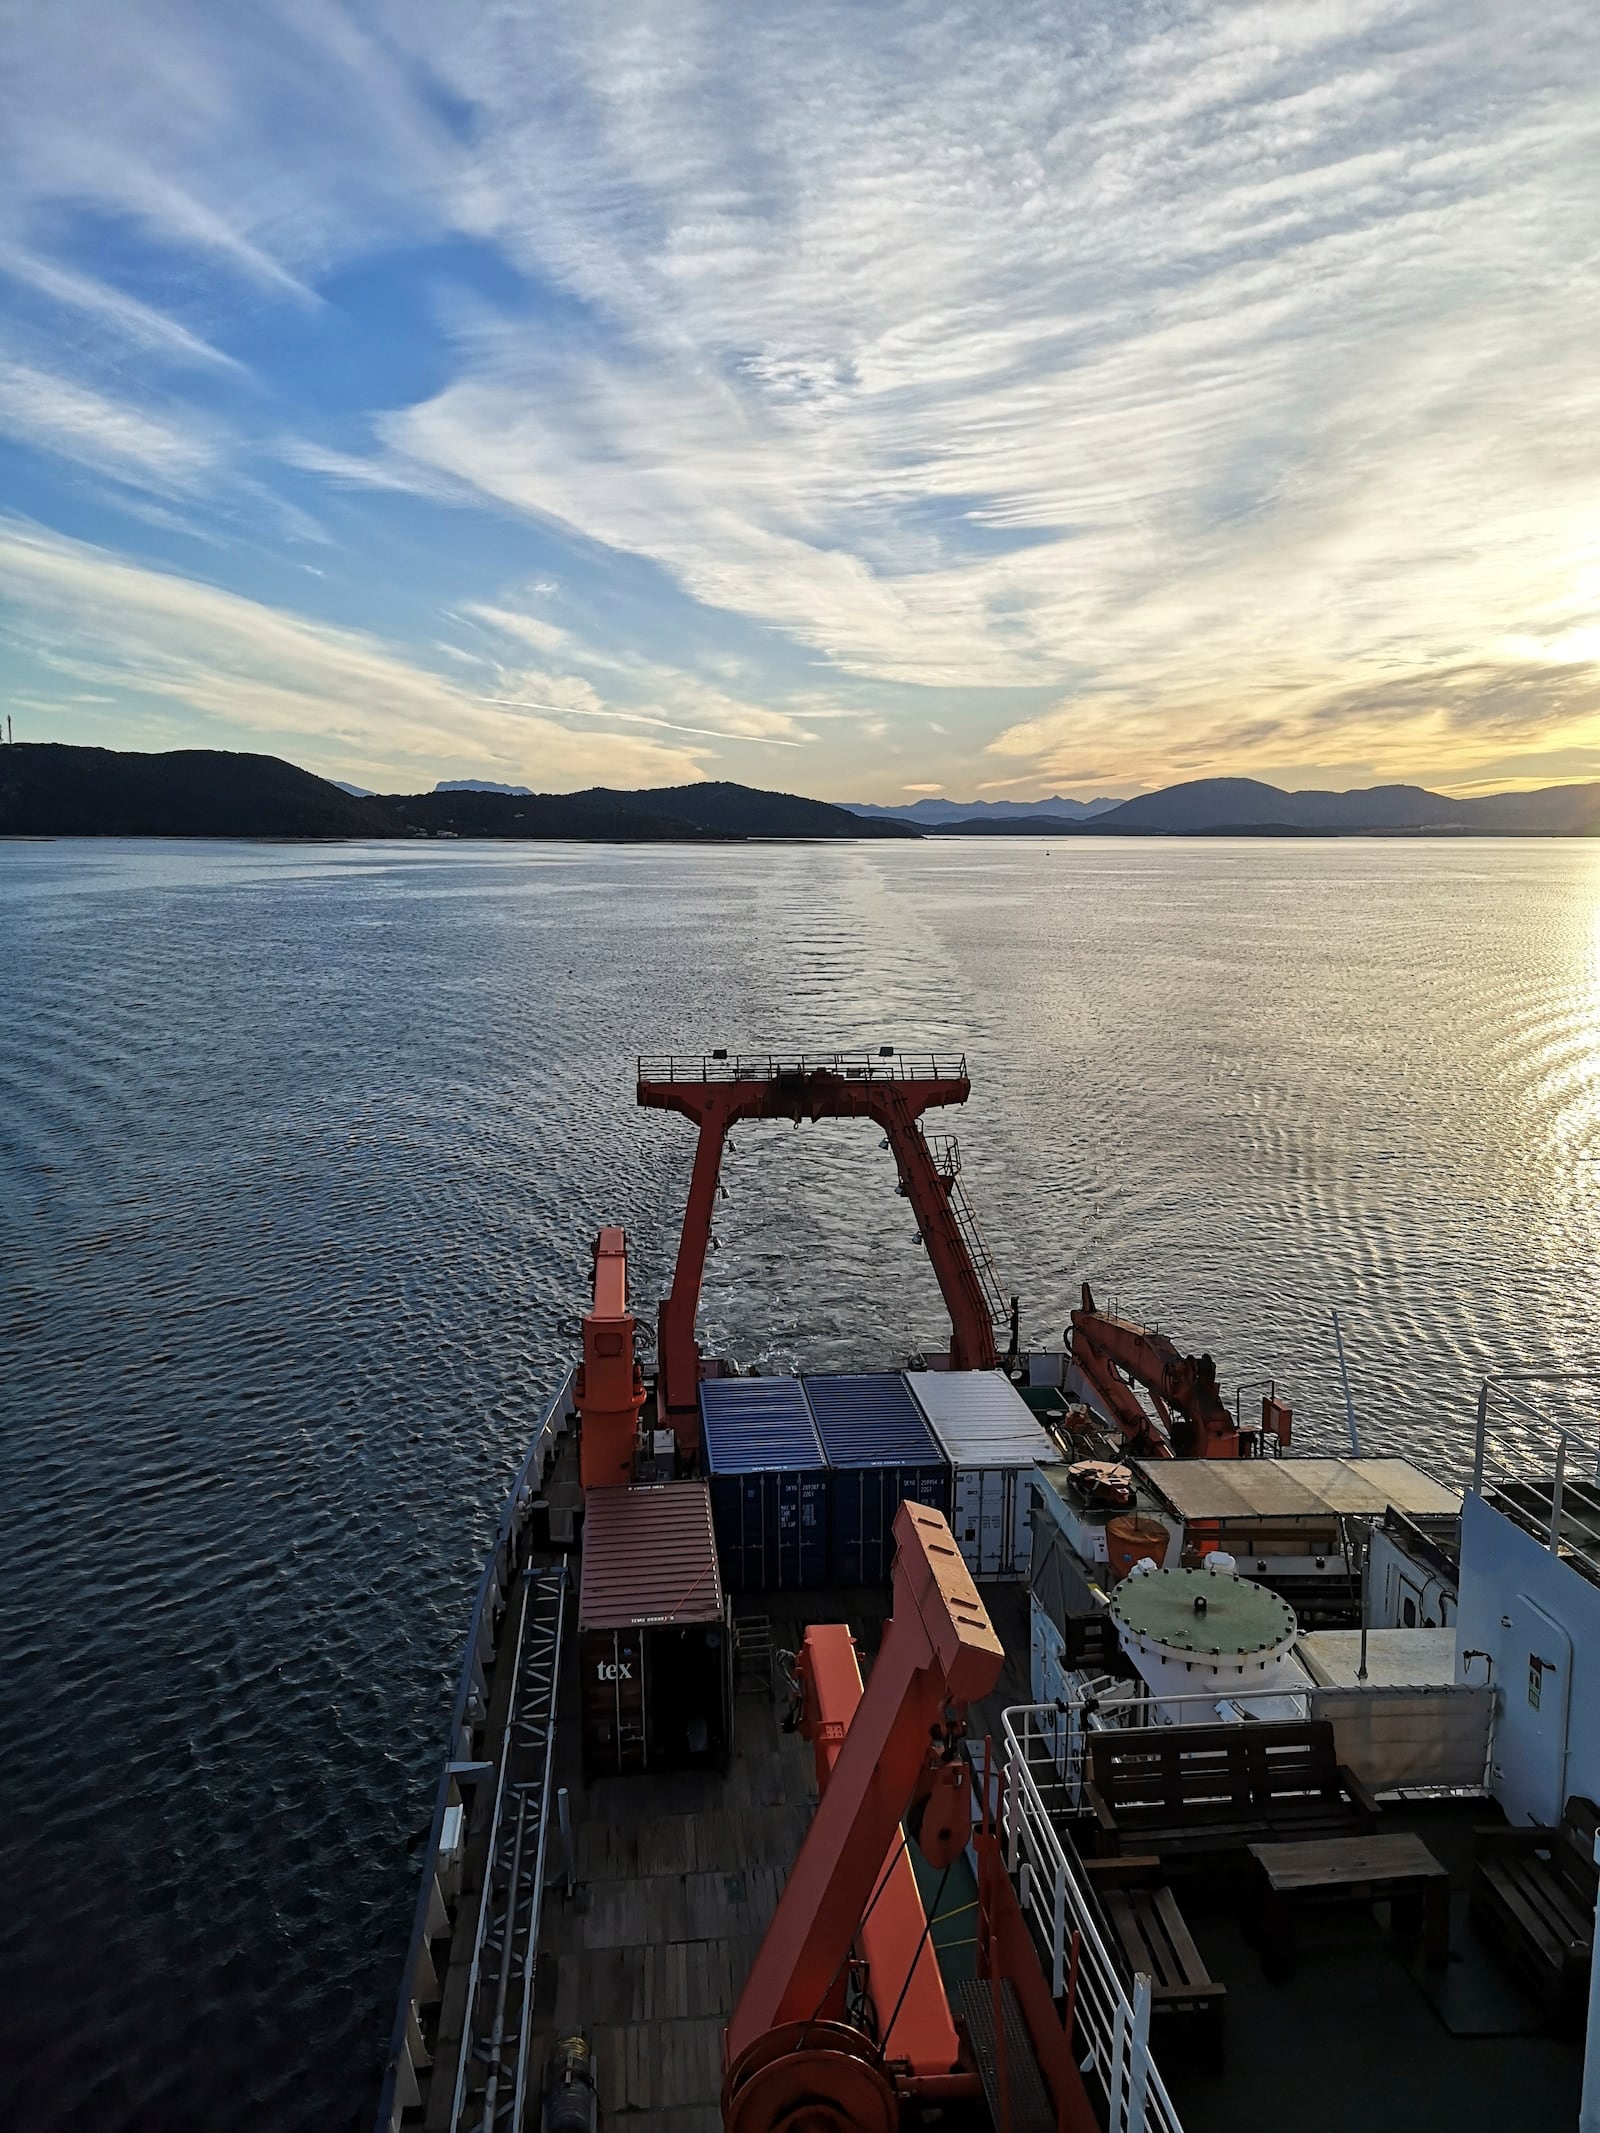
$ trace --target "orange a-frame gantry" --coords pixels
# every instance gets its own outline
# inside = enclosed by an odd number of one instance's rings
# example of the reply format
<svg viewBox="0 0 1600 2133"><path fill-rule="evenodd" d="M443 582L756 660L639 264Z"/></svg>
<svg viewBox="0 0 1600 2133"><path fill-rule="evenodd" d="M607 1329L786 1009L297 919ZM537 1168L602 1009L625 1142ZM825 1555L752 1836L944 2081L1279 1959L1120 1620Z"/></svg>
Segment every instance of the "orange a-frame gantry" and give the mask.
<svg viewBox="0 0 1600 2133"><path fill-rule="evenodd" d="M645 1060L638 1062L637 1102L642 1106L678 1112L696 1121L699 1134L671 1292L659 1309L658 1391L662 1417L687 1453L699 1448L699 1358L695 1325L724 1146L731 1126L752 1119L870 1118L882 1128L894 1153L902 1183L951 1319L951 1364L958 1369L994 1368L999 1359L992 1311L952 1202L953 1178L940 1168L918 1122L927 1109L965 1103L971 1091L965 1063L887 1053L878 1056L752 1057Z"/></svg>

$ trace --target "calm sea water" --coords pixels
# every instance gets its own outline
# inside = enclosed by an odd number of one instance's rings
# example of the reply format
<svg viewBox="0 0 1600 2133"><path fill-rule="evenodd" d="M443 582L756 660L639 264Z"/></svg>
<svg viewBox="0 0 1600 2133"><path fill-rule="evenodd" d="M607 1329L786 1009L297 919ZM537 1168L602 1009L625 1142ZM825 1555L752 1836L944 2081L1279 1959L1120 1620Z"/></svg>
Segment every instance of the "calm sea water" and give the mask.
<svg viewBox="0 0 1600 2133"><path fill-rule="evenodd" d="M1591 1358L1600 1228L1600 848L1582 844L972 844L637 850L0 844L0 1768L0 1992L9 2123L22 2128L326 2128L365 2123L389 2020L457 1651L481 1549L543 1396L565 1366L597 1224L627 1223L640 1299L666 1280L691 1147L687 1125L631 1108L637 1050L897 1044L967 1053L974 1097L957 1124L970 1188L1030 1334L1058 1338L1081 1279L1216 1354L1227 1384L1276 1374L1308 1448L1344 1441L1329 1311L1342 1311L1364 1443L1460 1468L1478 1373ZM703 1315L712 1340L766 1366L882 1360L939 1335L938 1294L870 1129L770 1126L738 1137Z"/></svg>

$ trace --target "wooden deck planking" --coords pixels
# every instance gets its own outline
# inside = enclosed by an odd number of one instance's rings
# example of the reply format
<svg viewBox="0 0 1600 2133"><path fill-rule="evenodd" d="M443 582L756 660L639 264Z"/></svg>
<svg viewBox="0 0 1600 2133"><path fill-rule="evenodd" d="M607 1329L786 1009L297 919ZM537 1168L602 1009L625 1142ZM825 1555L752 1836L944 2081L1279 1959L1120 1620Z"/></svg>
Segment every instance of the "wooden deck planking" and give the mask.
<svg viewBox="0 0 1600 2133"><path fill-rule="evenodd" d="M571 1898L547 1894L542 1929L534 2061L539 2069L555 2037L581 2029L592 2042L602 2111L608 2123L624 2114L631 2133L721 2133L722 2034L815 1808L814 1765L810 1746L781 1729L783 1706L773 1697L746 1693L735 1700L735 1756L727 1773L699 1772L583 1781L579 1746L576 1653L570 1646L562 1664L556 1781L569 1789L578 1890ZM775 1648L795 1650L809 1621L849 1621L861 1642L869 1671L888 1610L888 1593L850 1591L764 1596ZM1026 1593L1013 1586L984 1592L1009 1655L997 1693L973 1711L973 1730L998 1732L1002 1707L1028 1700ZM562 1865L553 1839L551 1874Z"/></svg>

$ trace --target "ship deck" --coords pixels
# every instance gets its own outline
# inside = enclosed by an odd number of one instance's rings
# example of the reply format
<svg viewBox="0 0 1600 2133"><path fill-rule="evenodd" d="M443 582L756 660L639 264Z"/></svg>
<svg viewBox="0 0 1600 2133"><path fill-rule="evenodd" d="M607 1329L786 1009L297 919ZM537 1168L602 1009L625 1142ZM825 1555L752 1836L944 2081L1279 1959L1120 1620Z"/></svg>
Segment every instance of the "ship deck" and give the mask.
<svg viewBox="0 0 1600 2133"><path fill-rule="evenodd" d="M788 1696L744 1681L735 1702L735 1751L727 1771L583 1779L577 1725L558 1726L556 1782L569 1790L576 1887L569 1897L550 1889L543 1913L535 2004L534 2080L555 2038L581 2029L591 2041L603 2123L626 2123L632 2133L721 2133L722 2033L816 1805L813 1756L807 1743L780 1730ZM736 1619L765 1615L774 1651L797 1647L807 1622L846 1620L869 1656L876 1649L890 1604L887 1591L825 1589L793 1595L764 1594L736 1604ZM972 1731L1000 1736L1000 1709L1027 1700L1027 1592L1016 1585L984 1587L984 1597L1009 1656L996 1694L971 1710ZM578 1693L576 1646L569 1641L559 1688L559 1709L576 1712Z"/></svg>
<svg viewBox="0 0 1600 2133"><path fill-rule="evenodd" d="M1386 1805L1381 1827L1416 1833L1452 1875L1450 1961L1442 1972L1428 1972L1415 1945L1391 1939L1379 1908L1359 1901L1312 1912L1299 1935L1293 1978L1268 1977L1250 1927L1249 1889L1241 1884L1178 1885L1182 1913L1212 1976L1227 1987L1226 2052L1221 2068L1207 2062L1197 2043L1157 2028L1151 2042L1185 2133L1226 2133L1293 2121L1296 2133L1347 2133L1351 2125L1403 2126L1407 2133L1461 2133L1464 2128L1562 2127L1576 2125L1583 2060L1582 2041L1549 2035L1539 2013L1469 1923L1466 1906L1475 1827L1498 1817L1484 1800Z"/></svg>
<svg viewBox="0 0 1600 2133"><path fill-rule="evenodd" d="M736 1752L727 1771L583 1780L576 1727L561 1728L557 1780L570 1789L576 1890L546 1898L536 2005L535 2069L556 2037L580 2029L592 2040L603 2121L644 2133L720 2133L721 2035L816 1803L812 1756L805 1742L780 1730L786 1700L775 1681L765 1693L747 1682L736 1701ZM1197 1943L1228 1994L1227 2055L1222 2068L1158 2030L1157 2056L1186 2133L1230 2133L1293 2115L1298 2133L1344 2133L1353 2122L1405 2125L1408 2133L1461 2133L1461 2127L1574 2124L1582 2076L1582 2044L1544 2033L1538 2013L1471 1929L1465 1910L1474 1827L1495 1812L1481 1801L1391 1805L1383 1827L1416 1831L1453 1875L1451 1961L1443 1976L1429 1972L1368 1903L1317 1911L1302 1934L1292 1982L1267 1977L1250 1928L1248 1901L1236 1885L1184 1886L1181 1905ZM749 1602L768 1616L774 1650L796 1646L808 1621L849 1620L870 1657L887 1616L887 1593L837 1590ZM1026 1699L1026 1592L1006 1586L983 1589L1009 1657L998 1692L970 1715L973 1735L1000 1735L1000 1709ZM560 1694L568 1711L577 1686L571 1650Z"/></svg>
<svg viewBox="0 0 1600 2133"><path fill-rule="evenodd" d="M781 1728L788 1701L774 1655L797 1646L809 1621L850 1622L870 1667L890 1606L888 1591L825 1589L804 1594L752 1596L736 1605L737 1622L764 1616L774 1662L755 1680L746 1671L735 1700L735 1750L727 1770L583 1779L576 1638L566 1639L558 1685L554 1781L570 1796L573 1888L564 1894L562 1846L552 1829L528 2050L528 2121L534 2123L545 2058L556 2038L580 2030L591 2042L603 2122L639 2133L721 2133L722 2033L816 1805L812 1749ZM1430 1974L1410 1947L1387 1937L1381 1911L1360 1902L1315 1911L1304 1923L1292 1982L1266 1976L1251 1928L1250 1889L1240 1880L1176 1884L1184 1919L1211 1975L1227 1988L1226 2055L1219 2070L1198 2041L1158 2024L1151 2043L1185 2133L1228 2133L1293 2117L1297 2133L1344 2133L1351 2124L1405 2125L1408 2133L1461 2133L1461 2127L1575 2124L1582 2077L1582 2042L1553 2037L1466 1917L1475 1826L1496 1814L1486 1801L1459 1800L1385 1807L1383 1828L1414 1831L1452 1874L1451 1963ZM970 1712L970 1733L999 1740L1004 1707L1029 1702L1027 1596L1021 1585L982 1588L1008 1658L995 1694ZM953 1916L932 1935L950 1984L970 1969L970 1918ZM457 2034L467 1934L458 1934L446 1983L444 2034ZM436 2083L426 2124L447 2125L446 2086ZM951 1888L944 1910L967 1913L969 1889ZM503 1666L496 1670L496 1721L506 1693ZM449 2075L454 2054L442 2045L440 2072ZM482 1840L470 1880L483 1880Z"/></svg>

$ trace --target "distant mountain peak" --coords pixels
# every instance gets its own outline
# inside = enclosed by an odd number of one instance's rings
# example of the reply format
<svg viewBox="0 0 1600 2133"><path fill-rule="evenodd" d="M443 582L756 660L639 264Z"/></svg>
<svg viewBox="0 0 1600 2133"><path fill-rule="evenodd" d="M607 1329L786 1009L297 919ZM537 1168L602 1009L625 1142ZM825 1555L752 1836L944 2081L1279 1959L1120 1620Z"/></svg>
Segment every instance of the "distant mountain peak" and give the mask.
<svg viewBox="0 0 1600 2133"><path fill-rule="evenodd" d="M479 779L440 780L433 789L437 793L464 792L475 792L496 794L508 797L532 797L532 789L525 786Z"/></svg>
<svg viewBox="0 0 1600 2133"><path fill-rule="evenodd" d="M885 805L874 803L843 803L848 811L870 819L892 819L926 827L957 821L986 819L996 821L1041 817L1065 821L1087 821L1122 804L1113 798L1100 797L1086 801L1058 795L1037 801L999 800L956 801L940 796L925 797L903 805Z"/></svg>

